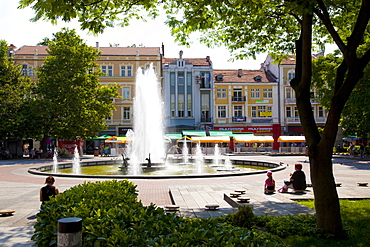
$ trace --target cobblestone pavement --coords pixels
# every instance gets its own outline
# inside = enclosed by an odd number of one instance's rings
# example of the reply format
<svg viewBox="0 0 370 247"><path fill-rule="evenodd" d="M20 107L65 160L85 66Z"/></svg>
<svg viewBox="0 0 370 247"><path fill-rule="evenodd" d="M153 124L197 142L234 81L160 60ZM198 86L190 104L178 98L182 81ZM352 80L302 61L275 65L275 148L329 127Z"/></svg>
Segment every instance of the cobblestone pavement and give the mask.
<svg viewBox="0 0 370 247"><path fill-rule="evenodd" d="M174 203L180 207L178 214L188 217L214 217L232 212L237 209L224 201L224 196L237 189L246 189L245 197L250 198L250 204L254 206L255 213L261 215L267 213L273 215L295 214L302 213L312 213L313 211L294 202L295 199L313 199L313 190L309 187L303 194L285 193L277 193L270 195L263 194L263 183L267 175L262 174L232 177L192 179L129 179L137 185L139 193L139 198L145 206L153 203L161 207ZM41 159L37 160L23 159L16 159L12 160L0 160L0 210L12 209L16 210L14 216L0 217L0 246L31 246L35 245L30 239L33 233L33 227L40 204L39 199L39 190L44 183L45 176L32 175L27 172L30 167L39 166L43 164L51 164L52 160ZM342 184L337 189L339 197L351 199L362 198L370 198L370 187L358 186L357 182L370 182L369 172L370 168L369 159L363 159L344 157L333 157L333 168L336 182ZM279 189L283 184L283 180L289 178L289 173L293 172L295 163L302 163L307 177L307 183L310 183L309 163L306 156L278 156L254 155L252 156L232 156L231 159L240 159L277 162L282 162L288 165L285 170L274 172L273 176ZM75 185L88 181L95 181L104 179L85 179L56 177L56 185L62 192ZM205 204L216 203L220 205L219 210L215 211L205 210ZM84 156L83 161L112 159L109 157L104 157ZM71 160L65 159L58 162L71 162Z"/></svg>

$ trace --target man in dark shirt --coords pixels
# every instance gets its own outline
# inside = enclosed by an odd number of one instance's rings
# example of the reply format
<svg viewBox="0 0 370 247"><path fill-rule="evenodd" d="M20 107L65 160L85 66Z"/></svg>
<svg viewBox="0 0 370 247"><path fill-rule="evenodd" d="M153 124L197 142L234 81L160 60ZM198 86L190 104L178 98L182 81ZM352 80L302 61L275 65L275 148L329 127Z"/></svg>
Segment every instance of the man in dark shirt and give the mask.
<svg viewBox="0 0 370 247"><path fill-rule="evenodd" d="M306 178L305 174L302 170L302 164L295 164L295 172L292 174L289 175L291 176L289 181L284 181L284 186L277 191L280 192L288 192L288 188L290 188L296 190L305 190L307 185L306 184Z"/></svg>

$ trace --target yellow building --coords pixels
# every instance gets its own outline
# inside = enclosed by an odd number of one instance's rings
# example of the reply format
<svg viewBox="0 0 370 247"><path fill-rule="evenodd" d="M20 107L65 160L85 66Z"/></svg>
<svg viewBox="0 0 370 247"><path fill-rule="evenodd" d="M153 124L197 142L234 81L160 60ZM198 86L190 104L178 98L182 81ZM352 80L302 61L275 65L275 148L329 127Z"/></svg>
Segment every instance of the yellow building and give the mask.
<svg viewBox="0 0 370 247"><path fill-rule="evenodd" d="M296 103L296 97L295 93L293 89L290 85L290 81L295 77L295 67L296 61L294 55L291 55L282 60L280 64L275 63L273 58L268 55L263 65L264 70L271 74L275 76L279 82L279 104L280 108L279 112L279 122L282 127L282 131L281 135L302 135L303 133ZM313 111L316 123L320 127L324 127L326 121L327 113L321 104L317 101L316 96L316 90L312 88L311 94L312 98L311 99L312 111ZM313 60L318 56L324 54L320 53L312 56Z"/></svg>
<svg viewBox="0 0 370 247"><path fill-rule="evenodd" d="M118 90L120 97L113 100L116 110L112 112L112 117L106 120L107 130L99 134L118 135L124 135L128 129L131 129L133 124L133 99L135 92L134 88L135 84L135 78L136 72L147 68L152 64L160 80L162 76L162 56L159 47L99 47L98 42L96 48L101 51L101 56L97 62L100 66L101 70L107 75L100 77L100 84L111 84L115 83L120 86ZM13 52L13 61L17 64L21 65L25 76L29 76L33 80L37 80L36 69L43 66L44 60L48 55L47 50L47 46L24 46Z"/></svg>
<svg viewBox="0 0 370 247"><path fill-rule="evenodd" d="M277 81L263 70L214 70L215 79L214 83L215 87L215 104L214 113L215 117L214 130L231 130L235 132L253 132L256 134L272 134L272 125L278 123L277 88Z"/></svg>

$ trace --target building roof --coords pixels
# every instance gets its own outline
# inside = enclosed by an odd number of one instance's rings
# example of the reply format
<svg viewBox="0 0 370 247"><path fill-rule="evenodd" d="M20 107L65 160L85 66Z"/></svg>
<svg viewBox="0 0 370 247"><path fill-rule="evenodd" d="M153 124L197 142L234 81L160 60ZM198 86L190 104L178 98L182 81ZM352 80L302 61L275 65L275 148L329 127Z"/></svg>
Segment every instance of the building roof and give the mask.
<svg viewBox="0 0 370 247"><path fill-rule="evenodd" d="M97 48L102 52L102 55L108 55L133 56L137 55L144 56L156 56L160 54L160 47L101 47ZM32 55L36 53L40 55L48 55L47 48L49 47L45 46L22 46L22 47L17 50L16 50L15 54L18 55Z"/></svg>
<svg viewBox="0 0 370 247"><path fill-rule="evenodd" d="M216 83L259 83L276 82L276 80L272 77L270 73L266 72L263 70L244 70L241 69L237 70L214 70L215 82Z"/></svg>
<svg viewBox="0 0 370 247"><path fill-rule="evenodd" d="M208 58L210 57L205 57L207 58L188 58L182 60L184 60L186 65L191 64L194 66L210 66L212 65L212 61ZM179 59L180 58L163 58L163 64L176 64Z"/></svg>

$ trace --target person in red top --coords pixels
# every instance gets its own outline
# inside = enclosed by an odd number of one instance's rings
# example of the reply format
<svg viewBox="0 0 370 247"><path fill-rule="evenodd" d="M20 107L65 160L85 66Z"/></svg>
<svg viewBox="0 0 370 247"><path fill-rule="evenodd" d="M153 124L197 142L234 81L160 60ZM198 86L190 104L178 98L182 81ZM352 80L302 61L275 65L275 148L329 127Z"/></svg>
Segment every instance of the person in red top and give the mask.
<svg viewBox="0 0 370 247"><path fill-rule="evenodd" d="M55 180L53 176L48 176L46 179L45 183L46 185L40 189L40 201L43 203L50 200L50 197L54 197L56 195L60 194L59 189L54 186Z"/></svg>
<svg viewBox="0 0 370 247"><path fill-rule="evenodd" d="M268 171L266 175L267 175L267 179L265 181L264 188L264 192L267 193L268 193L275 190L275 181L272 177L272 172L270 171Z"/></svg>

